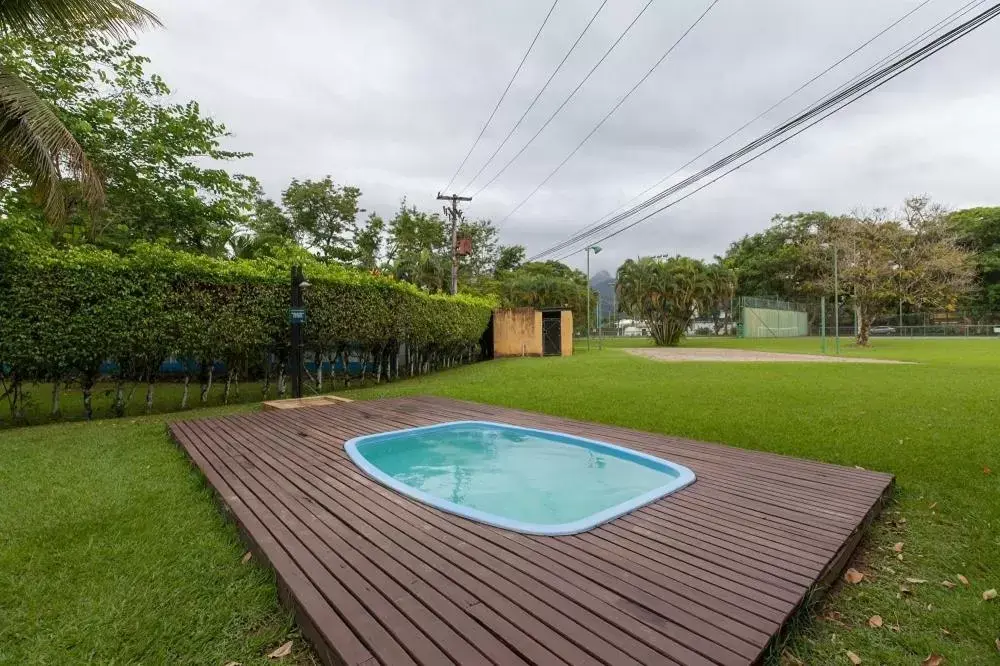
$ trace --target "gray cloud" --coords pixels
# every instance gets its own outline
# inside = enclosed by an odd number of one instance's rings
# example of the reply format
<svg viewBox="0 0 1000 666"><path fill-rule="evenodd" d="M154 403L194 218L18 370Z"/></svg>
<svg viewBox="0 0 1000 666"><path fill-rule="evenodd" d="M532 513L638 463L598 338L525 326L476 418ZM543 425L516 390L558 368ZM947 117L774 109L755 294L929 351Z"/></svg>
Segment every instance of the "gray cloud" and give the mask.
<svg viewBox="0 0 1000 666"><path fill-rule="evenodd" d="M447 182L491 109L549 6L546 2L469 3L456 0L347 2L235 0L149 2L167 28L140 36L140 48L182 99L193 98L232 130L231 148L254 151L255 157L232 167L257 176L275 198L292 177L331 176L362 188L366 208L390 215L402 197L423 208L436 209L435 192ZM860 205L897 205L907 194L926 193L953 207L997 203L1000 143L995 109L1000 108L1000 25L988 25L795 140L645 224L609 241L591 266L612 270L626 257L664 251L711 257L737 238L765 227L773 213L810 209L841 211ZM809 2L782 0L764 3L721 0L707 18L554 179L501 227L503 239L538 251L611 211L760 112L916 5L916 0ZM550 172L706 6L656 0L630 34L552 124L510 169L466 208L469 216L501 219ZM456 182L463 186L516 120L600 3L562 0L483 141ZM536 130L644 4L644 0L611 0L553 84L479 183L495 172ZM933 0L888 34L693 167L697 169L762 132L857 73L965 3L958 0Z"/></svg>

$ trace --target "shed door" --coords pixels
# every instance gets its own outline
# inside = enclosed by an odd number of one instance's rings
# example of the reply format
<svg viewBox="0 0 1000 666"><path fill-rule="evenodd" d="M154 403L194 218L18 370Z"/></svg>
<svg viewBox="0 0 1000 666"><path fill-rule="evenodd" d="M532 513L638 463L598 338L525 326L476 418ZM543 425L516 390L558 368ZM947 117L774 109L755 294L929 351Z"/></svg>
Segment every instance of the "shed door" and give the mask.
<svg viewBox="0 0 1000 666"><path fill-rule="evenodd" d="M554 355L561 355L561 323L560 312L551 313L545 312L542 319L543 336L543 355L547 356Z"/></svg>

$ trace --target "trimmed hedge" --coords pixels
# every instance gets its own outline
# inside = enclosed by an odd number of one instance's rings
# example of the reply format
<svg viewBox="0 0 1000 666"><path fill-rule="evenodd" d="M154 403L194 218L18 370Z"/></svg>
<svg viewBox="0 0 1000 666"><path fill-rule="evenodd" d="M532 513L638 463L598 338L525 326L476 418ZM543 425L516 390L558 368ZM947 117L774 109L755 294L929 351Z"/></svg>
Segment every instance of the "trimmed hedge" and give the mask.
<svg viewBox="0 0 1000 666"><path fill-rule="evenodd" d="M226 364L226 398L232 382L250 376L264 379L264 397L270 392L272 375L277 379L277 394L282 395L289 348L288 316L290 266L276 261L226 261L171 251L155 245L140 245L124 256L84 246L61 250L43 247L16 233L6 233L0 243L0 369L16 419L24 381L53 381L53 414L59 414L58 388L74 381L83 389L86 414L91 416L90 393L106 361L113 360L118 387L116 410L123 413L125 383L147 383L147 410L152 407L153 385L162 362L169 358L185 359L183 407L187 406L189 379L198 378L203 401L211 386L215 361ZM344 381L350 383L350 355L376 379L420 373L477 358L479 339L486 328L494 303L481 297L428 295L410 284L341 267L312 262L303 267L310 287L303 291L308 320L304 328L306 350L314 354L318 367L314 383L322 390L324 361L342 360ZM399 368L400 349L405 349L404 364Z"/></svg>

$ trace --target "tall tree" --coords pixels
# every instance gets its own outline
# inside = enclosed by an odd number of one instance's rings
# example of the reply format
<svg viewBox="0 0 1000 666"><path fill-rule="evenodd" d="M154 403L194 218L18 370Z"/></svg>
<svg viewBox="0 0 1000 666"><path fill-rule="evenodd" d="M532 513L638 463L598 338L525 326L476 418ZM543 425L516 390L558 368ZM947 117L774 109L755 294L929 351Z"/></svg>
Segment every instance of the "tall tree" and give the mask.
<svg viewBox="0 0 1000 666"><path fill-rule="evenodd" d="M293 179L282 195L282 201L289 217L297 240L303 246L314 251L325 262L348 262L355 259L354 237L357 232L356 218L359 211L360 189L350 186L338 186L329 175L318 181Z"/></svg>
<svg viewBox="0 0 1000 666"><path fill-rule="evenodd" d="M586 305L588 288L586 275L560 262L550 260L543 262L531 262L520 265L517 269L498 275L498 287L502 304L506 307L567 308L573 312L574 328L578 330L585 330L587 323Z"/></svg>
<svg viewBox="0 0 1000 666"><path fill-rule="evenodd" d="M66 193L64 189L64 177L68 175L77 180L79 193L85 203L94 208L102 206L104 194L99 171L47 99L37 94L31 83L20 76L4 56L0 63L0 183L12 177L26 179L50 220L60 224L66 215ZM92 34L121 38L133 30L160 24L156 16L130 0L8 0L0 4L0 40L36 39L39 34L84 30Z"/></svg>
<svg viewBox="0 0 1000 666"><path fill-rule="evenodd" d="M646 322L657 346L674 346L679 344L681 338L695 316L701 310L710 309L720 280L724 274L718 272L714 274L704 262L686 257L676 256L666 259L649 257L626 261L618 270L616 287L621 308L634 318Z"/></svg>
<svg viewBox="0 0 1000 666"><path fill-rule="evenodd" d="M154 241L185 250L220 255L233 231L253 209L257 187L253 178L229 174L215 163L247 155L220 148L227 131L223 124L202 115L197 102L169 103L170 90L161 78L146 71L149 60L134 53L134 42L119 42L81 30L35 36L6 36L0 39L0 56L5 68L29 84L72 132L94 166L104 177L106 208L99 213L71 204L66 223L55 225L52 235L57 242L91 242L119 249L140 240ZM33 206L26 193L32 182L15 176L8 181L1 204L3 211L31 217ZM70 204L80 199L77 188L62 186Z"/></svg>
<svg viewBox="0 0 1000 666"><path fill-rule="evenodd" d="M761 232L746 236L730 245L722 262L737 275L742 294L776 297L796 301L806 300L820 295L819 277L825 273L827 263L824 258L808 251L811 239L830 224L831 216L819 211L774 216L770 227Z"/></svg>
<svg viewBox="0 0 1000 666"><path fill-rule="evenodd" d="M385 224L383 219L375 213L370 213L365 225L355 235L355 245L356 261L359 267L372 272L378 268L380 256L383 248Z"/></svg>
<svg viewBox="0 0 1000 666"><path fill-rule="evenodd" d="M1000 312L1000 207L983 207L955 211L948 216L948 224L958 235L958 242L965 249L974 254L976 264L977 276L975 287L969 294L971 307L977 311L995 313Z"/></svg>
<svg viewBox="0 0 1000 666"><path fill-rule="evenodd" d="M816 238L810 249L818 254L826 254L828 246L838 253L840 290L847 295L859 318L857 344L868 345L869 329L878 315L903 302L915 309L930 307L955 309L961 295L967 291L972 281L973 269L970 255L959 246L957 233L948 224L943 208L933 206L924 198L911 198L906 201L899 219L895 219L884 209L837 218ZM832 289L832 276L828 272L824 277L825 288Z"/></svg>

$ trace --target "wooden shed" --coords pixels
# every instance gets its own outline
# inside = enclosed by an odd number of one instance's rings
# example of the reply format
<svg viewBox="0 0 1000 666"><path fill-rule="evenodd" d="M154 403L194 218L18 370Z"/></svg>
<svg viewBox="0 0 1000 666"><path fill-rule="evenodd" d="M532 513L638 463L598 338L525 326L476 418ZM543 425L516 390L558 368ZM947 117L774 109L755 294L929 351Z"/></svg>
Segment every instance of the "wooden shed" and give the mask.
<svg viewBox="0 0 1000 666"><path fill-rule="evenodd" d="M571 356L573 347L573 319L571 310L557 308L538 310L531 308L495 309L491 325L494 357L525 356Z"/></svg>

